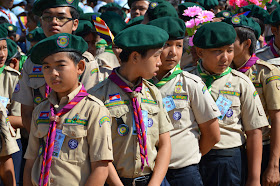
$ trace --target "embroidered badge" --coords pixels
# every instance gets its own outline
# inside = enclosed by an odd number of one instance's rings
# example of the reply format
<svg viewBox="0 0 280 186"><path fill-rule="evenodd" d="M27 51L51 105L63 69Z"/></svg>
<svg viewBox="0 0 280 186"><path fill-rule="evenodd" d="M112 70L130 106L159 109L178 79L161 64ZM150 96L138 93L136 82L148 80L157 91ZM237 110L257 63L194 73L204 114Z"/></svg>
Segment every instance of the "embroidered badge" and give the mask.
<svg viewBox="0 0 280 186"><path fill-rule="evenodd" d="M148 118L148 127L152 127L153 126L153 122L152 118Z"/></svg>
<svg viewBox="0 0 280 186"><path fill-rule="evenodd" d="M226 18L230 16L230 13L228 12L223 12L223 16Z"/></svg>
<svg viewBox="0 0 280 186"><path fill-rule="evenodd" d="M28 76L31 78L44 78L43 74L29 74Z"/></svg>
<svg viewBox="0 0 280 186"><path fill-rule="evenodd" d="M256 76L255 75L251 75L253 76L250 76L251 81L252 81L256 80Z"/></svg>
<svg viewBox="0 0 280 186"><path fill-rule="evenodd" d="M109 100L110 102L121 101L121 97L119 93L117 93L115 94L109 95Z"/></svg>
<svg viewBox="0 0 280 186"><path fill-rule="evenodd" d="M8 26L8 30L11 31L13 31L13 26Z"/></svg>
<svg viewBox="0 0 280 186"><path fill-rule="evenodd" d="M75 139L70 139L68 142L68 144L69 148L73 150L73 149L77 148L78 144L78 141Z"/></svg>
<svg viewBox="0 0 280 186"><path fill-rule="evenodd" d="M219 93L222 94L235 96L239 97L240 95L240 93L239 92L231 91L224 90L220 90Z"/></svg>
<svg viewBox="0 0 280 186"><path fill-rule="evenodd" d="M35 104L39 104L42 100L43 99L39 96L38 96L34 98L34 102Z"/></svg>
<svg viewBox="0 0 280 186"><path fill-rule="evenodd" d="M6 126L10 123L8 117L5 118Z"/></svg>
<svg viewBox="0 0 280 186"><path fill-rule="evenodd" d="M44 77L42 73L42 66L33 66L33 68L32 73L28 75L30 78L43 78Z"/></svg>
<svg viewBox="0 0 280 186"><path fill-rule="evenodd" d="M226 116L229 117L231 117L233 115L233 111L230 107L226 113Z"/></svg>
<svg viewBox="0 0 280 186"><path fill-rule="evenodd" d="M90 74L92 75L97 72L98 72L98 68L95 68L91 70Z"/></svg>
<svg viewBox="0 0 280 186"><path fill-rule="evenodd" d="M179 112L174 112L173 117L175 121L176 119L176 121L181 119L181 113Z"/></svg>
<svg viewBox="0 0 280 186"><path fill-rule="evenodd" d="M121 124L120 126L119 124L117 131L118 129L118 133L120 136L124 136L127 135L129 131L129 127L125 124Z"/></svg>
<svg viewBox="0 0 280 186"><path fill-rule="evenodd" d="M258 94L257 90L256 92L255 90L253 94L254 98L258 95Z"/></svg>
<svg viewBox="0 0 280 186"><path fill-rule="evenodd" d="M224 85L228 88L231 88L232 84L231 86L231 82L228 82Z"/></svg>
<svg viewBox="0 0 280 186"><path fill-rule="evenodd" d="M123 101L119 101L106 103L105 105L107 108L110 107L121 105L125 105L123 104L128 105L129 105L130 101L129 103L129 100L125 100Z"/></svg>
<svg viewBox="0 0 280 186"><path fill-rule="evenodd" d="M154 9L157 5L158 7L158 3L157 2L154 2L150 3L150 9Z"/></svg>
<svg viewBox="0 0 280 186"><path fill-rule="evenodd" d="M236 16L232 17L232 20L231 20L233 24L239 24L241 21L240 17Z"/></svg>
<svg viewBox="0 0 280 186"><path fill-rule="evenodd" d="M110 118L107 116L103 116L99 121L99 123L100 127L101 127L103 123L108 122L110 125L111 121Z"/></svg>
<svg viewBox="0 0 280 186"><path fill-rule="evenodd" d="M69 42L69 40L68 36L59 36L57 40L57 43L60 48L64 48L68 46Z"/></svg>
<svg viewBox="0 0 280 186"><path fill-rule="evenodd" d="M79 114L78 113L71 119L74 121L80 120L79 119Z"/></svg>
<svg viewBox="0 0 280 186"><path fill-rule="evenodd" d="M28 36L30 39L33 39L33 34L31 33L29 33Z"/></svg>
<svg viewBox="0 0 280 186"><path fill-rule="evenodd" d="M175 93L181 93L182 89L183 82L182 84L181 80L180 80L176 83L175 88Z"/></svg>
<svg viewBox="0 0 280 186"><path fill-rule="evenodd" d="M88 121L83 119L72 119L66 118L64 121L65 124L73 124L87 126L88 125Z"/></svg>
<svg viewBox="0 0 280 186"><path fill-rule="evenodd" d="M19 92L20 88L20 86L18 82L15 88L14 93L15 93Z"/></svg>
<svg viewBox="0 0 280 186"><path fill-rule="evenodd" d="M143 103L147 103L155 105L157 105L157 101L152 100L143 98L141 98L141 102Z"/></svg>
<svg viewBox="0 0 280 186"><path fill-rule="evenodd" d="M174 95L171 97L175 100L188 100L188 95Z"/></svg>
<svg viewBox="0 0 280 186"><path fill-rule="evenodd" d="M257 88L261 88L262 86L262 84L260 83L253 83L256 89Z"/></svg>
<svg viewBox="0 0 280 186"><path fill-rule="evenodd" d="M207 89L208 88L204 85L202 89L203 95L206 91Z"/></svg>
<svg viewBox="0 0 280 186"><path fill-rule="evenodd" d="M34 66L33 69L33 73L41 73L42 69L42 66Z"/></svg>
<svg viewBox="0 0 280 186"><path fill-rule="evenodd" d="M255 70L251 73L255 75L257 74L257 70Z"/></svg>
<svg viewBox="0 0 280 186"><path fill-rule="evenodd" d="M266 84L267 84L275 80L280 80L280 76L272 76L266 79Z"/></svg>
<svg viewBox="0 0 280 186"><path fill-rule="evenodd" d="M43 152L43 145L40 145L38 153L39 158L42 154Z"/></svg>
<svg viewBox="0 0 280 186"><path fill-rule="evenodd" d="M65 1L69 4L72 4L74 0L67 0Z"/></svg>
<svg viewBox="0 0 280 186"><path fill-rule="evenodd" d="M49 111L44 111L40 113L39 118L40 119L44 119L49 118Z"/></svg>

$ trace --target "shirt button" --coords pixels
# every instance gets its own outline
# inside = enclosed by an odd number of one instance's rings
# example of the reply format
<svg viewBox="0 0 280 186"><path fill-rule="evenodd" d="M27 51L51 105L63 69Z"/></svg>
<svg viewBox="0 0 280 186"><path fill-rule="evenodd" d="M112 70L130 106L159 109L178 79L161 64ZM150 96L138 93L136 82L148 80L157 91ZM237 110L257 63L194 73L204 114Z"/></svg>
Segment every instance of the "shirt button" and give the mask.
<svg viewBox="0 0 280 186"><path fill-rule="evenodd" d="M54 179L52 177L50 180L50 183L53 183L54 181Z"/></svg>

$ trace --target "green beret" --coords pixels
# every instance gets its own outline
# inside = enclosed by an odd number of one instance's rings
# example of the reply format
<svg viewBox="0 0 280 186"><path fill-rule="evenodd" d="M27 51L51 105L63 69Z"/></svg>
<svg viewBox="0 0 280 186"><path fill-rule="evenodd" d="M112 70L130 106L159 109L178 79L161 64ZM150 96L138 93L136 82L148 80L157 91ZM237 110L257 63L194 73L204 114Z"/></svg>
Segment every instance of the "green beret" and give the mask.
<svg viewBox="0 0 280 186"><path fill-rule="evenodd" d="M114 3L108 3L105 5L99 8L98 12L101 12L102 14L102 10L107 9L105 8L115 7L120 9L121 11L122 7L116 3L112 2Z"/></svg>
<svg viewBox="0 0 280 186"><path fill-rule="evenodd" d="M100 17L101 14L99 13L83 13L85 14L81 14L79 18L79 20L85 20L93 22L92 21L92 16L95 15L98 17Z"/></svg>
<svg viewBox="0 0 280 186"><path fill-rule="evenodd" d="M18 46L13 40L9 39L6 40L7 44L8 52L7 60L9 60L14 57L15 57L18 52Z"/></svg>
<svg viewBox="0 0 280 186"><path fill-rule="evenodd" d="M271 3L267 2L266 5L267 11L269 12L273 11L274 8L278 8L279 7L279 3L274 0L272 0L272 2Z"/></svg>
<svg viewBox="0 0 280 186"><path fill-rule="evenodd" d="M205 8L193 2L184 2L186 3L179 4L178 7L178 11L179 15L181 15L185 12L183 11L190 7L197 6L201 8L203 10L205 10Z"/></svg>
<svg viewBox="0 0 280 186"><path fill-rule="evenodd" d="M0 26L2 26L7 29L8 33L15 33L17 30L18 29L17 26L12 25L14 24L6 23L2 23Z"/></svg>
<svg viewBox="0 0 280 186"><path fill-rule="evenodd" d="M95 28L91 22L86 20L79 20L79 22L77 30L76 29L75 34L79 36L83 36L89 34L91 32L96 32Z"/></svg>
<svg viewBox="0 0 280 186"><path fill-rule="evenodd" d="M165 43L168 40L169 36L166 31L162 29L155 26L150 25L138 24L123 30L117 35L116 36L114 40L115 45L123 49L134 51L144 50L157 48L161 48Z"/></svg>
<svg viewBox="0 0 280 186"><path fill-rule="evenodd" d="M0 26L0 40L2 40L7 39L8 35L8 31L4 26Z"/></svg>
<svg viewBox="0 0 280 186"><path fill-rule="evenodd" d="M55 53L62 52L77 52L81 54L82 54L88 49L88 45L84 40L82 37L66 33L61 33L49 37L39 42L32 48L31 57L31 61L36 64L42 64L42 60L51 55Z"/></svg>
<svg viewBox="0 0 280 186"><path fill-rule="evenodd" d="M280 23L280 7L277 8L267 17L266 24L277 25L279 25Z"/></svg>
<svg viewBox="0 0 280 186"><path fill-rule="evenodd" d="M249 17L254 17L260 19L260 20L265 21L267 16L269 16L269 13L264 9L256 5L250 5L242 7L238 10L238 14L239 13L250 11L248 15L246 16Z"/></svg>
<svg viewBox="0 0 280 186"><path fill-rule="evenodd" d="M261 28L259 24L252 19L254 18L247 18L246 16L242 15L238 16L236 16L227 18L223 20L225 22L233 26L234 27L242 27L251 29L254 33L257 40L260 37L261 33Z"/></svg>
<svg viewBox="0 0 280 186"><path fill-rule="evenodd" d="M204 0L203 4L201 5L207 10L213 9L217 6L218 6L219 3L218 0Z"/></svg>
<svg viewBox="0 0 280 186"><path fill-rule="evenodd" d="M204 4L204 0L190 0L190 2L192 2L198 5L203 6Z"/></svg>
<svg viewBox="0 0 280 186"><path fill-rule="evenodd" d="M230 11L226 10L224 10L220 12L215 15L215 17L222 17L227 18L232 16L233 15Z"/></svg>
<svg viewBox="0 0 280 186"><path fill-rule="evenodd" d="M202 25L199 29L198 27L198 29L194 36L193 41L194 45L197 47L206 49L211 48L218 48L227 45L229 45L235 42L236 34L235 29L230 25L226 23L222 22L213 22Z"/></svg>
<svg viewBox="0 0 280 186"><path fill-rule="evenodd" d="M100 18L105 21L105 22L114 36L116 35L125 28L126 24L120 15L114 12L110 11L106 12L105 12L101 14Z"/></svg>
<svg viewBox="0 0 280 186"><path fill-rule="evenodd" d="M163 18L159 18L151 21L146 25L151 25L156 26L163 29L164 30L169 34L169 40L172 40L183 39L185 35L186 28L185 23L182 19L171 17L161 17Z"/></svg>
<svg viewBox="0 0 280 186"><path fill-rule="evenodd" d="M144 1L151 2L148 0L128 0L128 5L131 9L132 4L137 1Z"/></svg>
<svg viewBox="0 0 280 186"><path fill-rule="evenodd" d="M26 37L27 40L31 42L36 41L40 41L46 38L45 34L44 33L42 28L40 27L37 28L28 33L28 35Z"/></svg>
<svg viewBox="0 0 280 186"><path fill-rule="evenodd" d="M32 11L35 15L40 16L42 15L43 11L49 8L62 7L72 7L76 9L78 12L78 6L79 0L38 0L34 2L33 6Z"/></svg>
<svg viewBox="0 0 280 186"><path fill-rule="evenodd" d="M169 17L174 17L178 18L178 15L176 10L172 4L167 1L164 1L160 2L151 2L149 5L149 7L146 13L149 19L149 21L162 17L171 16Z"/></svg>
<svg viewBox="0 0 280 186"><path fill-rule="evenodd" d="M138 24L142 24L140 23L144 20L144 16L139 16L137 17L136 17L130 20L127 24L125 28L127 28Z"/></svg>

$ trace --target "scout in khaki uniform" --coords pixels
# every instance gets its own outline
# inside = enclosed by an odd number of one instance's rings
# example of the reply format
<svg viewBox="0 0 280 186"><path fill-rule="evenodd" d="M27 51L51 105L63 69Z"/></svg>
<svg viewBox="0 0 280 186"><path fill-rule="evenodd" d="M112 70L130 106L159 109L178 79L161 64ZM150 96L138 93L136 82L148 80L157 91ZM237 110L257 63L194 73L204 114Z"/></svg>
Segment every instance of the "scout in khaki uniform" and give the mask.
<svg viewBox="0 0 280 186"><path fill-rule="evenodd" d="M230 185L243 185L245 161L244 163L244 150L243 146L246 141L246 145L248 164L248 176L246 185L256 186L260 184L261 159L262 151L262 133L261 128L267 126L268 124L259 96L251 81L246 75L234 70L229 67L234 56L234 43L236 36L236 32L232 26L223 22L213 22L201 26L197 31L194 37L194 44L197 48L197 54L202 59L198 63L197 68L191 72L198 75L202 78L220 110L221 116L218 117L219 121L221 136L220 142L215 145L207 154L202 157L200 164L200 170L204 185L213 185L217 186L221 185L225 186ZM247 137L245 140L245 133Z"/></svg>
<svg viewBox="0 0 280 186"><path fill-rule="evenodd" d="M104 102L110 113L113 118L111 127L114 153L114 162L110 166L110 171L107 183L114 184L121 184L130 186L135 183L138 184L155 186L160 185L166 173L170 159L171 148L169 132L173 128L169 118L163 106L162 98L158 89L144 78L149 79L153 77L161 64L160 59L160 55L162 51L162 47L168 38L168 34L163 30L154 26L141 24L133 26L122 31L115 38L114 43L123 50L119 57L122 60L120 68L116 68L108 78L93 88L90 92Z"/></svg>
<svg viewBox="0 0 280 186"><path fill-rule="evenodd" d="M58 33L71 33L77 29L78 23L78 17L79 15L77 11L78 4L79 0L37 0L34 4L32 9L33 13L41 18L41 22L42 28L47 38L48 37ZM21 103L22 111L23 123L28 132L30 132L31 114L35 106L39 104L46 96L50 92L46 88L46 84L42 72L42 66L34 63L28 58L23 66L23 68L19 83L20 90L13 94L13 100L17 101ZM99 82L98 74L99 70L95 72L93 69L99 69L94 57L88 52L86 52L82 55L86 58L86 67L84 74L80 76L80 80L87 89L91 87ZM92 67L91 69L87 68L88 65ZM96 65L94 68L92 66Z"/></svg>
<svg viewBox="0 0 280 186"><path fill-rule="evenodd" d="M162 63L156 76L149 80L159 88L163 99L164 106L170 117L174 128L170 133L172 149L171 158L168 171L166 177L170 185L175 186L187 185L194 186L203 185L199 170L198 164L202 155L206 154L219 140L220 134L219 126L217 117L220 116L219 110L208 91L203 89L205 85L200 78L187 72L183 72L178 64L181 58L183 50L183 40L185 33L185 25L184 21L178 18L168 17L164 17L153 20L147 24L157 26L165 30L169 34L169 38L164 47L161 56L161 61Z"/></svg>
<svg viewBox="0 0 280 186"><path fill-rule="evenodd" d="M280 41L280 26L279 28L280 22L280 7L279 7L273 11L267 18L266 22L271 26L271 31L274 36L267 45L260 49L256 51L256 56L263 60L267 61L267 62L272 64L278 66L280 65ZM276 57L276 61L275 59Z"/></svg>
<svg viewBox="0 0 280 186"><path fill-rule="evenodd" d="M242 16L225 19L225 22L230 24L236 29L237 37L234 46L234 52L233 65L236 69L249 77L253 83L261 99L266 115L270 118L271 130L267 127L263 128L263 145L262 168L262 172L263 177L262 181L263 185L278 185L280 179L279 174L280 136L280 117L279 113L280 107L280 71L275 66L271 65L266 62L259 59L254 53L257 40L256 38L259 38L261 31L259 24L257 23L251 18L241 15Z"/></svg>
<svg viewBox="0 0 280 186"><path fill-rule="evenodd" d="M31 132L29 136L29 144L25 156L26 160L26 164L24 172L24 185L48 185L53 184L58 186L73 185L103 185L108 175L108 162L113 160L111 132L110 127L111 121L108 111L102 102L93 96L89 95L82 84L78 82L78 78L82 73L85 67L85 62L81 56L87 49L87 43L80 37L69 34L61 33L47 38L36 44L33 49L31 55L31 60L36 64L42 65L45 80L52 90L47 99L41 102L34 110L32 117ZM49 48L48 51L42 52L44 48Z"/></svg>
<svg viewBox="0 0 280 186"><path fill-rule="evenodd" d="M0 105L0 123L1 127L0 131L1 135L0 161L0 174L1 180L4 184L5 185L16 185L14 167L13 161L11 155L19 151L19 148L15 139L11 134L13 133L14 134L15 133L9 121L6 110L6 109L1 102Z"/></svg>

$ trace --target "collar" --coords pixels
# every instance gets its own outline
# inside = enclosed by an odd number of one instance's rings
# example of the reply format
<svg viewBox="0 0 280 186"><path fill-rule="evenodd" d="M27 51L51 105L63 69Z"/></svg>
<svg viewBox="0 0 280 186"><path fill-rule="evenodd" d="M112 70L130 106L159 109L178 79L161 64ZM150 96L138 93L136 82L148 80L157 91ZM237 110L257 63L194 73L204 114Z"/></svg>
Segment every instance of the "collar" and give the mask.
<svg viewBox="0 0 280 186"><path fill-rule="evenodd" d="M119 66L116 70L116 74L131 88L131 90L135 90L135 89L141 82L141 78L138 79L136 83L137 84L134 84L129 81L120 75L118 71L119 70Z"/></svg>
<svg viewBox="0 0 280 186"><path fill-rule="evenodd" d="M164 75L162 79L169 77L174 71L176 67L175 65L174 68L169 71L169 72ZM160 80L155 77L157 76L155 76L153 77L152 78L153 81L156 85Z"/></svg>

